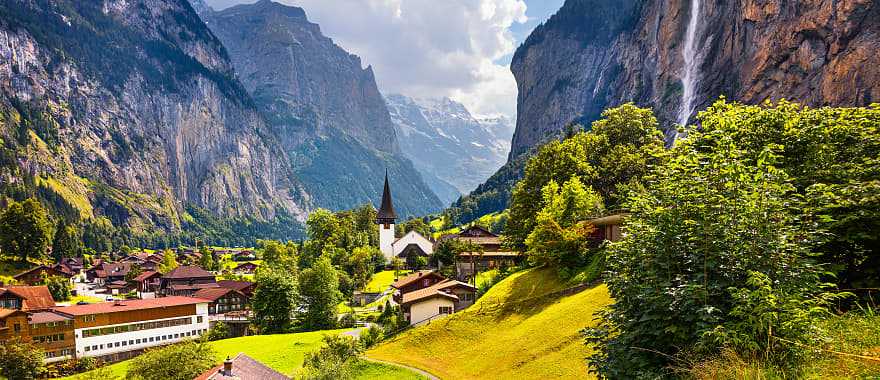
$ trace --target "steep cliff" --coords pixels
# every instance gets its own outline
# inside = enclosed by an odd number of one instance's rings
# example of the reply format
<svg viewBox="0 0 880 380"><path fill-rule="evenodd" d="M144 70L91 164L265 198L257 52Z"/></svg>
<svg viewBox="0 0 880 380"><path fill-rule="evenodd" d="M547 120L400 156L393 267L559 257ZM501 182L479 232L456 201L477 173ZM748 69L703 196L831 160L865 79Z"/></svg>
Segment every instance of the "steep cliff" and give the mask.
<svg viewBox="0 0 880 380"><path fill-rule="evenodd" d="M395 204L402 215L420 215L439 210L442 206L440 201L401 152L390 115L378 88L371 67L363 68L360 58L348 53L322 34L318 25L310 22L302 9L263 0L253 4L240 5L217 12L202 8L202 17L227 49L234 65L236 74L283 143L293 167L317 206L339 209L370 201L377 202L380 195L384 170L388 167L395 190Z"/></svg>
<svg viewBox="0 0 880 380"><path fill-rule="evenodd" d="M673 137L683 104L686 53L693 63L693 109L699 111L721 96L749 104L784 98L815 106L826 105L855 106L880 101L880 3L871 0L825 1L734 0L730 1L686 0L568 0L552 18L535 30L515 54L511 67L518 84L518 119L508 164L500 174L521 173L524 154L559 134L570 123L590 124L604 109L630 101L654 109L669 137ZM689 31L693 35L692 51L686 52L685 45ZM486 196L486 191L472 193L471 204ZM684 118L693 121L694 113L684 112ZM689 30L691 15L695 9L693 27ZM508 187L517 176L510 181L497 181ZM501 191L491 186L488 191Z"/></svg>
<svg viewBox="0 0 880 380"><path fill-rule="evenodd" d="M302 218L308 201L300 185L294 181L287 161L276 159L284 154L243 87L234 78L233 69L222 46L201 21L186 0L153 1L141 0L8 0L0 3L0 120L2 191L8 195L31 193L39 195L61 215L86 220L103 217L135 234L154 236L200 228L199 215L209 215L212 220L291 224L274 230L280 237L295 234L294 218Z"/></svg>
<svg viewBox="0 0 880 380"><path fill-rule="evenodd" d="M509 150L509 144L513 127L511 121L503 117L487 119L479 119L473 116L464 105L447 98L437 99L415 99L401 95L390 95L385 99L395 125L400 145L404 153L425 177L436 177L440 181L431 187L438 195L445 194L444 204L449 204L463 194L472 191L504 164ZM453 192L446 191L450 183L453 187Z"/></svg>

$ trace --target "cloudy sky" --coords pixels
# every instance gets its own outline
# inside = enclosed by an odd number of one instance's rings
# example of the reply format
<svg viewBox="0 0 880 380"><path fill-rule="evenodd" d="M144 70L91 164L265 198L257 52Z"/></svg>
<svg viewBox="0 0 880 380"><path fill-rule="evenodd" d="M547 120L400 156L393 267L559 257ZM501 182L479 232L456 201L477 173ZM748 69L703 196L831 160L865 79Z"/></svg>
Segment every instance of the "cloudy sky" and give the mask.
<svg viewBox="0 0 880 380"><path fill-rule="evenodd" d="M319 24L323 32L346 50L360 56L365 64L373 66L381 90L386 93L400 93L417 97L449 96L463 103L475 114L486 115L504 114L514 117L516 106L516 84L509 70L510 59L517 46L528 36L532 29L558 10L565 0L275 0L279 2L304 8L310 20ZM218 10L239 3L250 3L256 0L205 0L209 5Z"/></svg>

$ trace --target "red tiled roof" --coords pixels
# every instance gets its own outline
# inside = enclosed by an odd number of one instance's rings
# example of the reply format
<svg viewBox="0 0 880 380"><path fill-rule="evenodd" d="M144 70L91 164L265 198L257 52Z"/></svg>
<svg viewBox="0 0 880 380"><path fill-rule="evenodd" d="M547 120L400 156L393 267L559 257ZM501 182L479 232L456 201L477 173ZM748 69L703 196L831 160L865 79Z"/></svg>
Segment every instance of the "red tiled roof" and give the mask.
<svg viewBox="0 0 880 380"><path fill-rule="evenodd" d="M435 272L431 271L419 271L399 279L392 284L391 287L398 289L411 283L417 280L428 277L428 276L435 277L442 279L445 277Z"/></svg>
<svg viewBox="0 0 880 380"><path fill-rule="evenodd" d="M436 296L446 297L458 300L458 297L453 294L445 292L448 289L458 287L466 288L471 291L476 292L477 288L469 284L454 280L447 280L426 288L403 294L402 299L402 304L406 304Z"/></svg>
<svg viewBox="0 0 880 380"><path fill-rule="evenodd" d="M105 302L83 305L75 305L64 307L55 308L56 311L71 315L79 315L104 314L125 311L130 311L188 305L208 302L206 300L192 297L174 296L165 297L150 299L140 299L120 301Z"/></svg>
<svg viewBox="0 0 880 380"><path fill-rule="evenodd" d="M211 288L201 289L194 293L192 297L198 298L207 299L205 300L215 301L220 298L231 292L239 293L240 295L244 295L238 291L234 289L226 288L218 287L220 288Z"/></svg>
<svg viewBox="0 0 880 380"><path fill-rule="evenodd" d="M234 290L242 291L247 288L253 286L254 284L253 282L245 281L221 280L216 283L223 288L235 289Z"/></svg>
<svg viewBox="0 0 880 380"><path fill-rule="evenodd" d="M224 373L224 365L222 364L208 370L197 377L193 380L289 380L288 377L257 361L240 352L232 361L232 374Z"/></svg>
<svg viewBox="0 0 880 380"><path fill-rule="evenodd" d="M71 320L71 318L67 316L55 312L49 311L44 311L40 312L32 313L29 316L29 323L34 324L53 322L57 322Z"/></svg>
<svg viewBox="0 0 880 380"><path fill-rule="evenodd" d="M163 276L164 278L173 279L195 278L214 277L214 275L197 266L179 266Z"/></svg>
<svg viewBox="0 0 880 380"><path fill-rule="evenodd" d="M155 271L145 271L133 279L133 281L140 282L144 281L155 275L157 275L161 276L161 274Z"/></svg>
<svg viewBox="0 0 880 380"><path fill-rule="evenodd" d="M51 294L46 286L10 286L5 288L5 292L11 293L23 299L22 310L35 310L48 309L55 306L55 302ZM1 290L0 294L4 293Z"/></svg>

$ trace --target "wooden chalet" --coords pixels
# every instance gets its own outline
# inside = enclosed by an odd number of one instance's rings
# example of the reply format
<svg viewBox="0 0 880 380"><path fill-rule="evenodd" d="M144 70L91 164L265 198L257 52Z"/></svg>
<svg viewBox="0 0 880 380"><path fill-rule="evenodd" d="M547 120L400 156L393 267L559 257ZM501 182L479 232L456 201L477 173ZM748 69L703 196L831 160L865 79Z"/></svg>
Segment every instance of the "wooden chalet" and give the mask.
<svg viewBox="0 0 880 380"><path fill-rule="evenodd" d="M232 272L236 274L254 274L258 268L257 264L250 262L244 262L235 267Z"/></svg>
<svg viewBox="0 0 880 380"><path fill-rule="evenodd" d="M214 275L197 266L179 266L167 274L163 275L160 281L159 293L163 296L192 296L197 290L208 288L219 288Z"/></svg>
<svg viewBox="0 0 880 380"><path fill-rule="evenodd" d="M254 251L252 250L241 250L236 252L232 255L233 262L234 261L251 261L256 260L256 256Z"/></svg>
<svg viewBox="0 0 880 380"><path fill-rule="evenodd" d="M103 285L116 281L124 281L126 276L131 269L133 263L129 262L116 262L112 263L100 262L98 264L86 271L86 276L88 281Z"/></svg>
<svg viewBox="0 0 880 380"><path fill-rule="evenodd" d="M493 233L482 227L474 225L467 228L457 234L443 236L440 240L455 239L470 243L478 247L478 251L459 253L455 263L456 269L456 276L460 279L471 279L479 272L505 267L515 266L521 263L523 257L520 252L504 249L500 236Z"/></svg>
<svg viewBox="0 0 880 380"><path fill-rule="evenodd" d="M428 287L403 294L400 304L405 317L411 325L419 325L430 321L462 310L472 305L476 298L477 289L469 284L453 280L445 280Z"/></svg>
<svg viewBox="0 0 880 380"><path fill-rule="evenodd" d="M64 270L75 275L81 274L85 267L84 259L81 257L65 257L60 260L56 265L56 267L64 268Z"/></svg>
<svg viewBox="0 0 880 380"><path fill-rule="evenodd" d="M243 311L249 309L249 297L237 290L219 287L213 288L202 289L194 293L192 297L204 299L210 301L208 309L210 315L224 314L228 312L232 312Z"/></svg>
<svg viewBox="0 0 880 380"><path fill-rule="evenodd" d="M36 285L42 283L44 278L49 277L60 277L70 279L75 275L63 267L40 265L38 266L17 274L12 277L21 284L30 285Z"/></svg>
<svg viewBox="0 0 880 380"><path fill-rule="evenodd" d="M418 271L396 280L391 286L395 290L393 298L398 304L402 302L402 295L408 293L426 288L447 280L446 278L437 272L433 271Z"/></svg>
<svg viewBox="0 0 880 380"><path fill-rule="evenodd" d="M256 288L256 283L249 281L222 280L221 280L217 282L219 287L231 289L236 290L242 293L249 298L252 297L254 292Z"/></svg>
<svg viewBox="0 0 880 380"><path fill-rule="evenodd" d="M160 286L162 274L156 271L149 270L143 272L132 280L137 291L143 293L154 293L158 291Z"/></svg>

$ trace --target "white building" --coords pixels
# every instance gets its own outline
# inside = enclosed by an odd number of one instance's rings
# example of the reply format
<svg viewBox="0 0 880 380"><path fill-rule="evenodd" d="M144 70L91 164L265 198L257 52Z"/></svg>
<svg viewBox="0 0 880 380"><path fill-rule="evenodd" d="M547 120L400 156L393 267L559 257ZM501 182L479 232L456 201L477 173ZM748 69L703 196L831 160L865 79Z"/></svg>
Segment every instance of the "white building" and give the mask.
<svg viewBox="0 0 880 380"><path fill-rule="evenodd" d="M74 317L75 357L96 357L105 362L111 362L126 359L140 353L144 349L199 337L209 330L208 300L189 297L174 296L152 299L130 300L71 306L58 308L54 311Z"/></svg>
<svg viewBox="0 0 880 380"><path fill-rule="evenodd" d="M395 224L397 217L393 206L387 172L386 170L383 194L380 207L377 214L377 218L376 222L379 227L379 247L386 259L386 261L390 261L394 256L393 244L395 240Z"/></svg>
<svg viewBox="0 0 880 380"><path fill-rule="evenodd" d="M405 257L404 253L410 250L414 250L421 256L429 256L433 254L433 242L422 235L415 231L411 231L401 238L396 240L392 243L392 252L395 257Z"/></svg>

